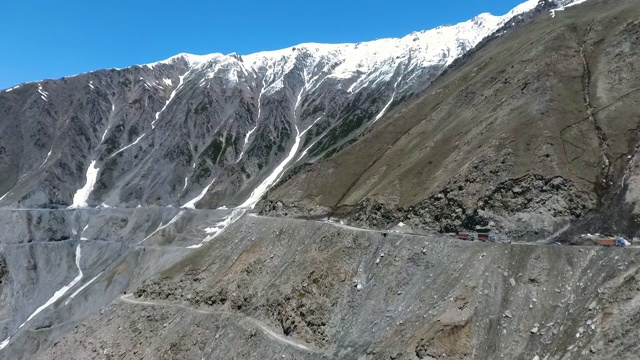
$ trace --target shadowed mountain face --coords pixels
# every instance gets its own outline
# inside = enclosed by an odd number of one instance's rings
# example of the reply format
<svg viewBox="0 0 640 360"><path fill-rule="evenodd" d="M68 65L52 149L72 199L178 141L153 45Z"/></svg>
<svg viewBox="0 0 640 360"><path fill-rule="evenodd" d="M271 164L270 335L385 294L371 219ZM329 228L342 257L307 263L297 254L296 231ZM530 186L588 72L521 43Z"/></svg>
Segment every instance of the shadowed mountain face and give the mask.
<svg viewBox="0 0 640 360"><path fill-rule="evenodd" d="M588 223L594 231L606 224L609 231L622 231L633 237L638 229L634 207L637 197L638 102L640 98L640 78L637 67L640 45L640 25L636 17L640 5L634 1L596 0L555 12L544 11L528 24L485 43L418 97L394 109L387 121L376 125L376 129L336 156L306 168L271 193L270 199L292 205L290 212L305 212L317 205L351 212L353 220L371 226L384 226L399 221L449 231L494 223L496 227L520 236L539 231L548 236L574 219L594 211L604 213L606 219ZM613 221L609 214L626 212ZM270 202L265 211L276 209Z"/></svg>

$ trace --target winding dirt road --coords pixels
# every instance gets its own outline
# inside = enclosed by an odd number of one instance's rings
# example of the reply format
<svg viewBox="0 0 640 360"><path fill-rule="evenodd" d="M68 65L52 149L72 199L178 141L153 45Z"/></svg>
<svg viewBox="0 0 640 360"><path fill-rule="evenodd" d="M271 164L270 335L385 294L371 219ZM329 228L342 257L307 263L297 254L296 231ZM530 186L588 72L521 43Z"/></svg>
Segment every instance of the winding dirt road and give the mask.
<svg viewBox="0 0 640 360"><path fill-rule="evenodd" d="M296 348L302 350L315 353L319 353L320 351L277 333L272 330L264 323L254 318L238 313L216 310L199 309L180 304L152 301L148 301L135 299L131 294L120 296L119 300L123 302L136 305L178 308L202 314L219 315L226 315L240 317L245 322L260 329L267 336L279 342Z"/></svg>

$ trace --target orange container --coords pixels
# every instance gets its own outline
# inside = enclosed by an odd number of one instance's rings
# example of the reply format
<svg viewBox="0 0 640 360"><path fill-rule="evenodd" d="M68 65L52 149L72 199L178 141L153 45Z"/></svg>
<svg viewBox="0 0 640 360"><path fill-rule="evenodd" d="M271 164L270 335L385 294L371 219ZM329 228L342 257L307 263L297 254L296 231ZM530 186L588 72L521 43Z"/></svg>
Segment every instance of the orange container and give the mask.
<svg viewBox="0 0 640 360"><path fill-rule="evenodd" d="M599 245L602 246L615 246L616 244L616 239L614 238L600 238L599 241Z"/></svg>

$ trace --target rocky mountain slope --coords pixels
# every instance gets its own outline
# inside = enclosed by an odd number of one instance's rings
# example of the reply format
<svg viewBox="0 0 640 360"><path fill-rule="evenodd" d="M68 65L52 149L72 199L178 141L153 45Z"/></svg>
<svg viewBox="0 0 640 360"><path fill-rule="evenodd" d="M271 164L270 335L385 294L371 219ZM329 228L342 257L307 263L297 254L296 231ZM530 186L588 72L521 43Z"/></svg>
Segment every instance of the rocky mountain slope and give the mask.
<svg viewBox="0 0 640 360"><path fill-rule="evenodd" d="M276 181L283 171L301 161L311 161L331 155L352 142L367 128L403 99L424 89L448 65L512 18L534 7L537 1L528 1L502 17L484 14L466 22L411 34L401 39L385 39L355 44L305 44L281 50L241 56L216 54L201 56L182 54L161 62L122 69L105 70L57 80L25 84L0 92L0 205L25 208L97 207L134 207L140 205L217 207L241 204L270 175L276 173L269 185Z"/></svg>
<svg viewBox="0 0 640 360"><path fill-rule="evenodd" d="M269 195L270 202L264 205L264 213L318 214L330 212L348 214L354 223L381 228L402 221L412 226L448 231L490 226L515 236L546 238L579 217L590 219L577 225L582 230L619 232L634 237L640 228L637 221L637 140L638 114L635 104L640 100L640 78L637 68L640 26L635 15L640 8L636 1L593 0L559 11L545 11L505 34L487 41L418 97L392 110L387 121L375 125L376 129L333 157L302 168Z"/></svg>
<svg viewBox="0 0 640 360"><path fill-rule="evenodd" d="M545 246L548 239L568 240L570 234L604 227L634 235L637 194L637 94L638 4L631 0L529 1L502 18L484 15L465 23L414 34L404 38L349 45L306 44L280 51L245 55L181 55L157 63L23 85L0 92L0 322L0 359L218 359L222 358L365 359L518 359L633 359L637 355L640 254L636 245L626 249L585 246ZM491 227L512 235L513 244L466 242L430 230L450 231L478 226ZM267 194L259 208L263 214L314 217L318 221L246 214Z"/></svg>
<svg viewBox="0 0 640 360"><path fill-rule="evenodd" d="M186 359L240 358L245 359L461 359L478 358L569 359L634 358L638 349L638 285L639 250L471 243L436 237L352 230L333 225L300 220L245 217L210 244L135 287L135 293L126 295L84 320L24 332L7 353L27 358ZM100 296L114 270L107 270L83 296Z"/></svg>

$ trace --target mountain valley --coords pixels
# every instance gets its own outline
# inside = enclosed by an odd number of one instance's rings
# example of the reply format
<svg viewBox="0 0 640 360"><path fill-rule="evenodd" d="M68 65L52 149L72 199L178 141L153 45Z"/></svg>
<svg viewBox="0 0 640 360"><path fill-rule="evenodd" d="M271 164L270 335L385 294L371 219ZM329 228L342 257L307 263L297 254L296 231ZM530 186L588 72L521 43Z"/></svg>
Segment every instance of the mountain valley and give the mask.
<svg viewBox="0 0 640 360"><path fill-rule="evenodd" d="M633 0L529 0L502 16L482 14L467 22L416 32L401 38L350 44L303 44L286 49L252 54L179 55L154 63L23 84L0 91L0 234L0 358L5 359L535 359L634 359L640 350L637 343L640 308L640 237L639 92L640 4ZM595 233L623 237L632 241L628 248L596 246ZM499 242L461 241L455 234L492 232Z"/></svg>

